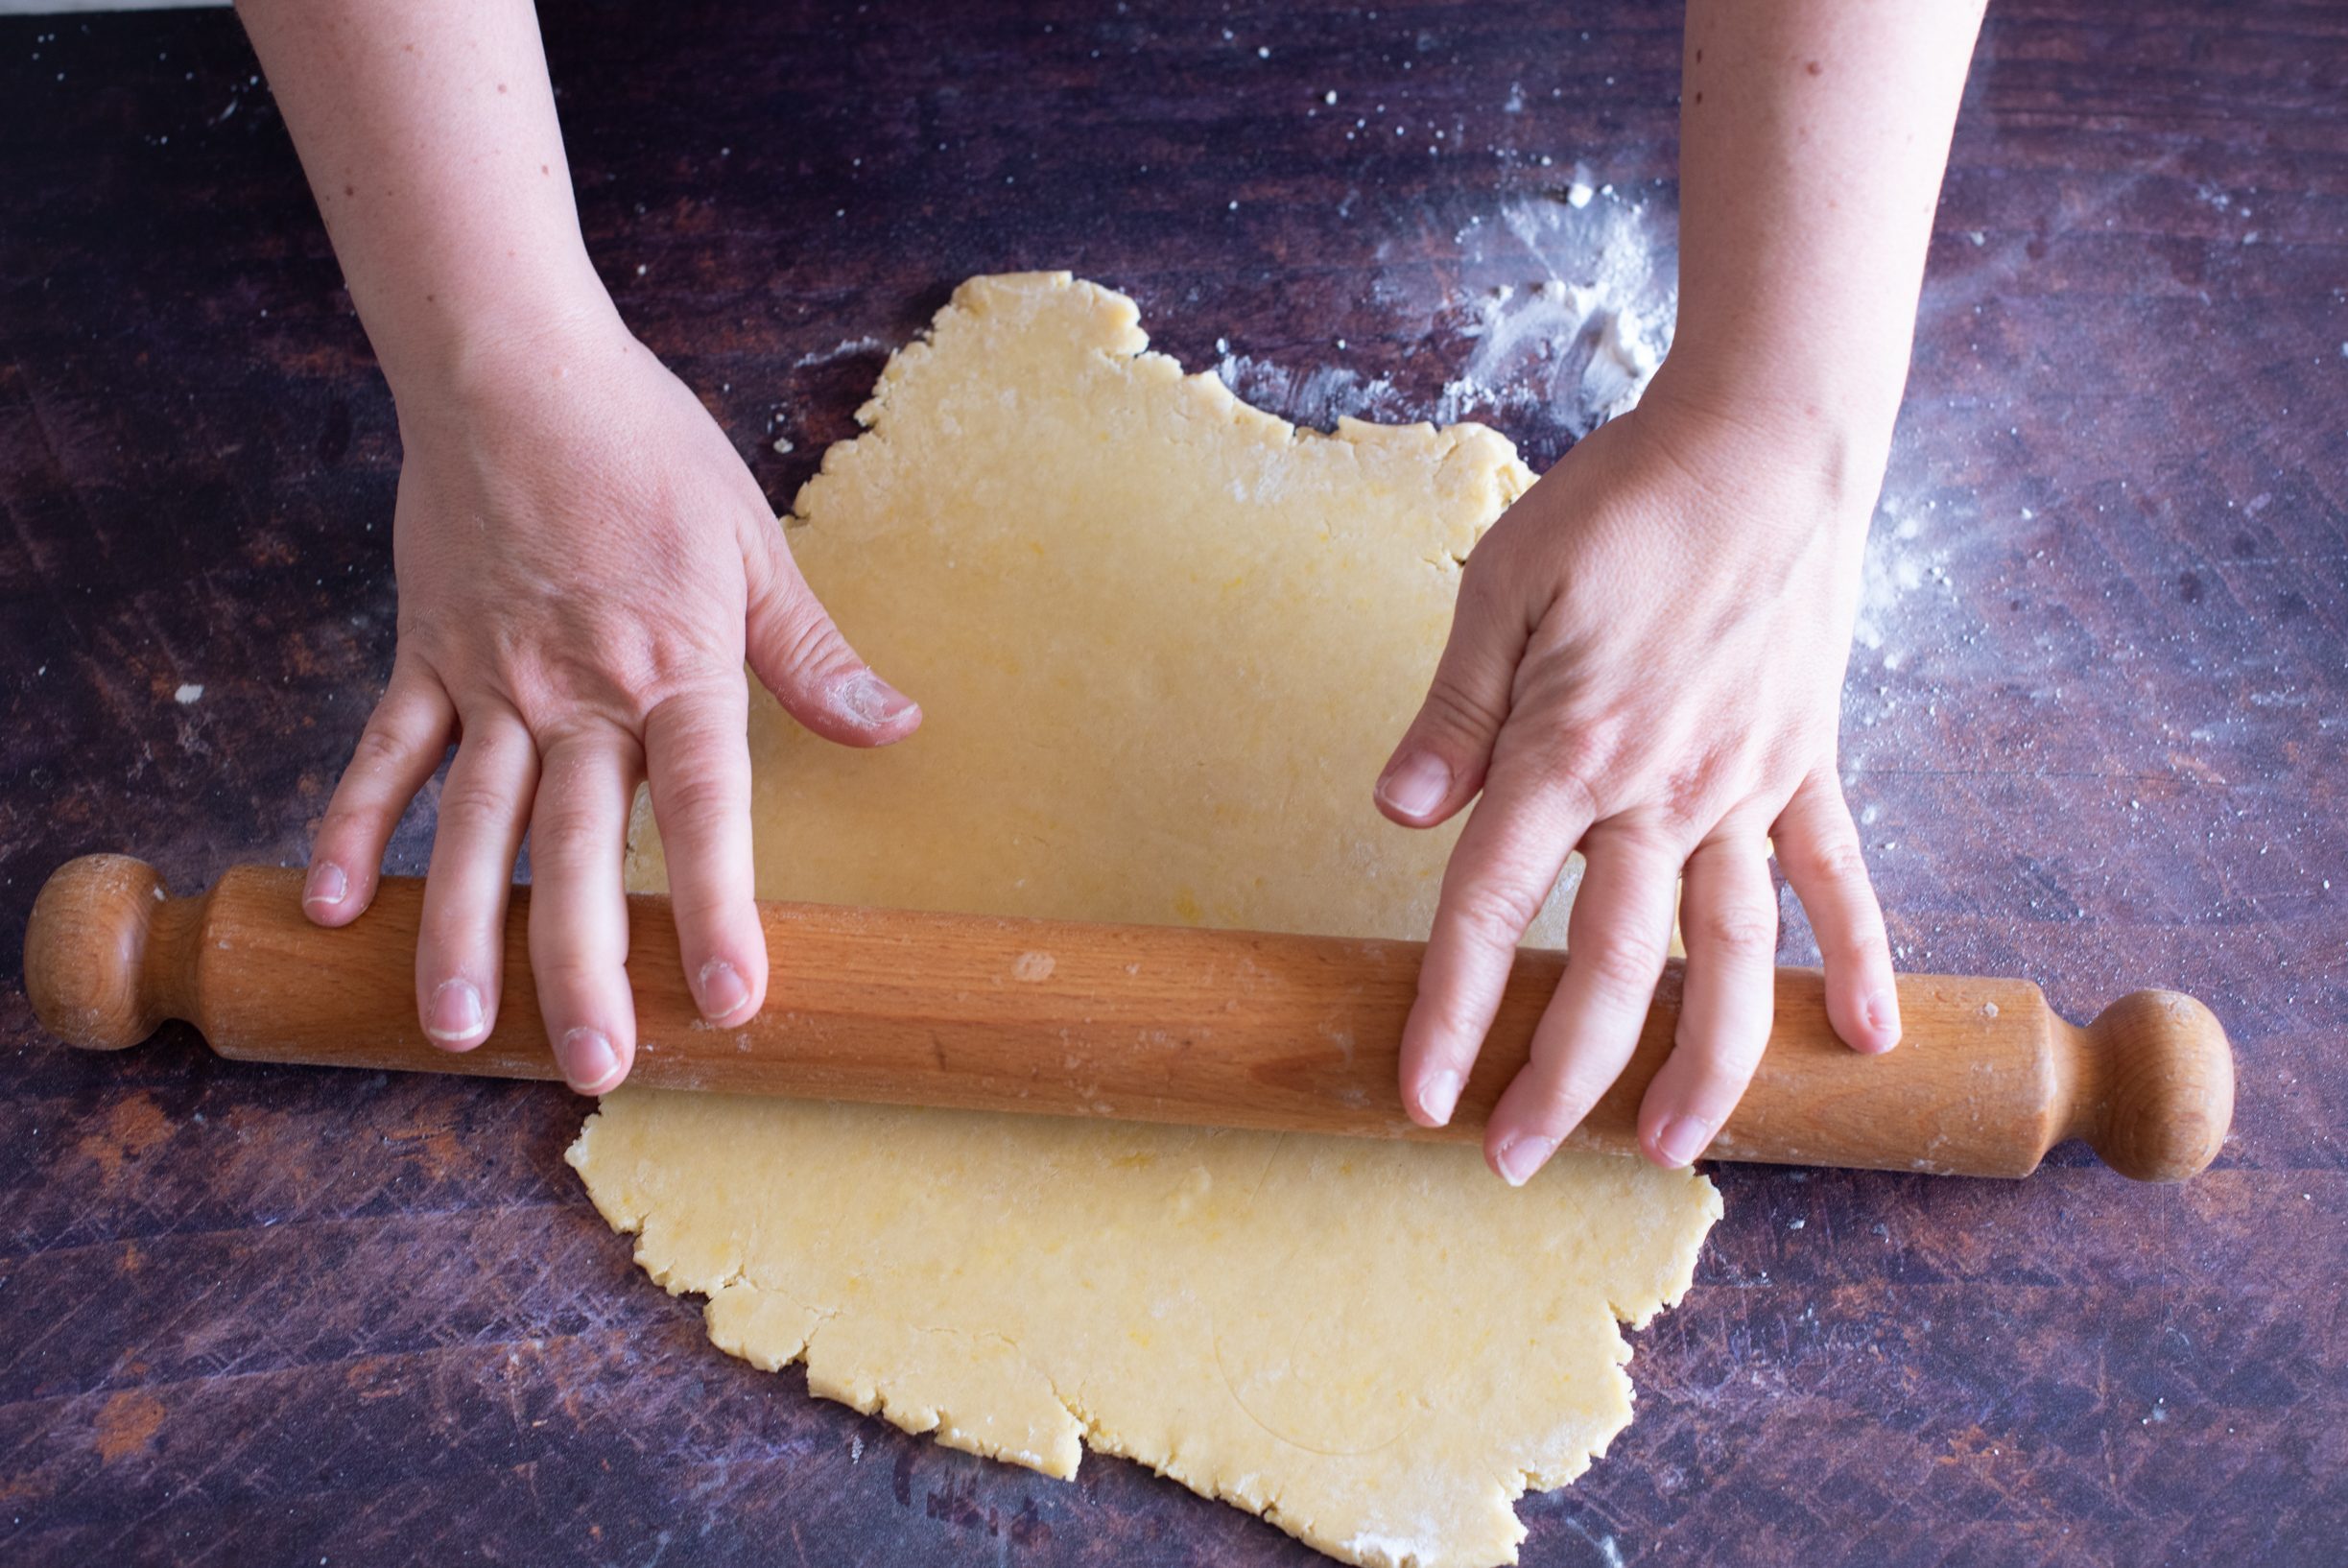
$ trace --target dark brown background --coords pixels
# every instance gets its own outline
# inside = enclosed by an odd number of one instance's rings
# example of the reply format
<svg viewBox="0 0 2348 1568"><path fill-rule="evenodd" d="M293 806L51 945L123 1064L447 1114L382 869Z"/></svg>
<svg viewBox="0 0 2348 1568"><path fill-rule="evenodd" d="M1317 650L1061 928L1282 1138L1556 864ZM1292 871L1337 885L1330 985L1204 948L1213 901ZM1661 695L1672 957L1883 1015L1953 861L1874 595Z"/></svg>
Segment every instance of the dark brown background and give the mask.
<svg viewBox="0 0 2348 1568"><path fill-rule="evenodd" d="M1912 390L1894 458L1845 732L1852 789L1908 967L2031 975L2075 1016L2146 983L2209 998L2241 1050L2237 1130L2216 1171L2181 1190L2135 1188L2066 1151L2025 1185L1738 1169L1692 1296L1636 1343L1642 1416L1578 1487L1525 1503L1533 1564L2337 1563L2348 1547L2343 1018L2348 1016L2348 13L2336 5L2154 6L1999 3L1974 73L1934 242ZM219 1064L184 1030L114 1059L71 1056L39 1038L10 972L0 1006L0 1556L10 1560L670 1562L1308 1562L1274 1530L1106 1459L1066 1486L913 1440L712 1351L694 1309L641 1280L558 1158L581 1107L555 1090ZM1375 413L1423 414L1469 350L1454 318L1394 305L1537 278L1530 256L1468 259L1456 235L1544 196L1577 158L1669 234L1678 13L1657 6L1069 4L557 8L547 26L592 249L634 326L708 398L779 505L841 434L883 355L916 330L963 274L1064 266L1133 293L1161 346L1203 366L1227 335L1252 394L1306 418L1349 406L1322 365L1392 380ZM269 96L232 19L218 13L0 23L0 950L13 957L37 882L71 853L132 849L189 890L235 859L296 860L391 654L394 421ZM1538 463L1566 444L1558 422L1500 412ZM398 840L395 870L421 868L430 801ZM1347 141L1348 109L1411 131Z"/></svg>

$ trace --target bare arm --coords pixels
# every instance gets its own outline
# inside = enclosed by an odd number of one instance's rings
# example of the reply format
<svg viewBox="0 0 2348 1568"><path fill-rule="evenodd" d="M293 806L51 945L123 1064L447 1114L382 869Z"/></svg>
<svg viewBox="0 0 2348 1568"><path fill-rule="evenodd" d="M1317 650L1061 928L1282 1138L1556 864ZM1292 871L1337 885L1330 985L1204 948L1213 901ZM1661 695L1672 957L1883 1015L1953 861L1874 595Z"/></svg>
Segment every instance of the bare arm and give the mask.
<svg viewBox="0 0 2348 1568"><path fill-rule="evenodd" d="M530 955L552 1046L573 1087L601 1093L624 1078L635 1049L620 861L631 792L646 780L669 858L682 960L705 1017L722 1025L747 1021L764 999L768 956L752 901L745 660L803 725L842 744L882 745L913 731L919 712L855 658L799 576L758 485L697 399L629 333L588 264L533 12L526 0L247 0L243 8L398 406L404 458L393 527L401 608L394 670L320 827L304 894L311 918L339 926L365 910L395 820L457 739L441 800L416 953L417 1013L428 1035L449 1050L469 1050L490 1033L498 1005L507 893L525 830L533 852Z"/></svg>
<svg viewBox="0 0 2348 1568"><path fill-rule="evenodd" d="M1673 359L1676 394L1716 404L1722 416L1786 420L1795 440L1806 435L1840 451L1849 486L1872 507L1904 386L1931 228L1962 88L1983 9L1982 0L1909 7L1881 0L1690 0L1683 59L1680 311Z"/></svg>
<svg viewBox="0 0 2348 1568"><path fill-rule="evenodd" d="M1445 1122L1494 1013L1515 946L1575 847L1587 864L1569 927L1569 964L1524 1069L1494 1110L1485 1153L1499 1174L1521 1182L1542 1164L1628 1061L1667 953L1676 882L1689 962L1677 1042L1641 1108L1642 1145L1658 1163L1683 1165L1705 1149L1749 1081L1770 1030L1777 905L1767 867L1772 848L1819 936L1835 1028L1856 1049L1889 1050L1900 1034L1888 943L1835 765L1839 697L1861 579L1862 553L1903 387L1930 224L1981 5L1899 7L1875 0L1691 0L1682 117L1682 296L1675 344L1639 408L1584 440L1492 530L1468 561L1451 638L1428 698L1377 786L1382 809L1405 825L1431 826L1477 800L1448 869L1403 1054L1404 1101L1422 1123Z"/></svg>
<svg viewBox="0 0 2348 1568"><path fill-rule="evenodd" d="M392 5L348 0L242 0L238 7L290 128L358 310L395 392L453 376L488 349L555 330L599 322L617 328L616 315L583 246L534 8L523 0L411 0Z"/></svg>

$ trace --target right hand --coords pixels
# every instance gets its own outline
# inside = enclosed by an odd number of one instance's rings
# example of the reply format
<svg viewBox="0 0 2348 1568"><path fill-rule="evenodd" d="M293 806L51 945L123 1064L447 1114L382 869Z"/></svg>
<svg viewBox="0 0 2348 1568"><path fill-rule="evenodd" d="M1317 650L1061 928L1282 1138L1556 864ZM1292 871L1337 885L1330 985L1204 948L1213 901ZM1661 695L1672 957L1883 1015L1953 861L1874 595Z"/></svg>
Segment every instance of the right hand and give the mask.
<svg viewBox="0 0 2348 1568"><path fill-rule="evenodd" d="M1639 1145L1656 1164L1684 1167L1709 1147L1747 1086L1771 1033L1778 907L1767 866L1773 854L1807 910L1823 956L1828 1016L1843 1041L1869 1055L1891 1049L1901 1031L1891 952L1836 764L1839 705L1875 486L1846 459L1858 440L1801 425L1756 428L1748 412L1766 397L1694 398L1680 381L1686 359L1666 362L1640 406L1580 441L1479 540L1464 568L1453 629L1427 700L1378 785L1380 808L1404 826L1433 827L1476 801L1450 857L1400 1057L1405 1104L1423 1126L1443 1126L1481 1050L1524 936L1576 847L1587 865L1569 920L1566 970L1530 1042L1530 1057L1489 1113L1484 1145L1495 1173L1522 1184L1576 1128L1634 1056L1665 962L1676 901L1687 945L1685 993L1672 1050L1643 1093Z"/></svg>
<svg viewBox="0 0 2348 1568"><path fill-rule="evenodd" d="M392 827L457 740L440 801L416 950L416 1005L428 1038L458 1053L486 1039L497 1015L508 893L526 829L531 846L530 958L548 1034L565 1080L581 1093L607 1092L627 1075L636 1043L621 861L632 790L646 777L668 861L683 970L709 1023L738 1028L761 1007L769 974L763 932L754 906L745 661L801 725L839 744L877 747L912 733L921 714L853 653L799 574L761 488L708 413L604 304L529 338L504 342L400 399L403 463L393 524L400 609L394 669L318 830L303 901L320 925L345 925L368 905Z"/></svg>

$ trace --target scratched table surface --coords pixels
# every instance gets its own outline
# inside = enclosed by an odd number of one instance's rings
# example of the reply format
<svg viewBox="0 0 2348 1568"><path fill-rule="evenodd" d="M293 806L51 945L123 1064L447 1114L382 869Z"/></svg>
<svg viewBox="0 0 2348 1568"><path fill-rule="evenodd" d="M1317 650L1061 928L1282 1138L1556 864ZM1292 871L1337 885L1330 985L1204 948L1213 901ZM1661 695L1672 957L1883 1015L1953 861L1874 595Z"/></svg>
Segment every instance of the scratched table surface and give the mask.
<svg viewBox="0 0 2348 1568"><path fill-rule="evenodd" d="M1524 1502L1531 1564L2336 1564L2348 1534L2348 14L2319 4L2212 8L2048 0L1997 6L1976 61L1933 240L1914 371L1873 544L1843 731L1848 780L1906 967L2031 976L2074 1017L2151 983L2209 998L2240 1049L2240 1111L2218 1168L2179 1189L2132 1186L2067 1149L2021 1185L1754 1168L1718 1171L1727 1206L1685 1305L1635 1339L1640 1417L1577 1486ZM548 39L592 251L631 323L705 398L780 508L838 437L881 364L968 273L1064 267L1132 293L1160 346L1293 418L1484 416L1548 464L1604 402L1608 352L1669 321L1678 14L1669 7L1508 4L1069 4L557 8ZM228 1065L178 1028L130 1055L81 1057L42 1039L10 972L0 1023L0 1557L12 1562L1309 1563L1296 1542L1125 1462L1090 1457L1072 1485L941 1449L713 1351L696 1310L640 1278L560 1159L584 1107L557 1088ZM297 861L392 654L395 421L268 90L231 16L220 12L0 22L0 949L14 958L37 883L73 853L135 850L188 891L235 860ZM422 869L431 796L398 836L394 870ZM1813 951L1790 898L1786 960Z"/></svg>

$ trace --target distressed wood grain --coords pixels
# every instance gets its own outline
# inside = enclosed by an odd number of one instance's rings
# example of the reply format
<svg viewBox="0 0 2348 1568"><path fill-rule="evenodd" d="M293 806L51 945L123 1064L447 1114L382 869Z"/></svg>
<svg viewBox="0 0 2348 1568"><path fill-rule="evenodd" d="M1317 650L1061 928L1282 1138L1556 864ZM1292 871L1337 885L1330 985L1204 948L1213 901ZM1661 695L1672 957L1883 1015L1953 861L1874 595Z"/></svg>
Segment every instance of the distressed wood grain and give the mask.
<svg viewBox="0 0 2348 1568"><path fill-rule="evenodd" d="M1957 137L1846 706L1846 773L1907 967L2032 977L2075 1018L2139 983L2210 998L2241 1050L2237 1133L2213 1174L2180 1190L2137 1188L2066 1152L2026 1185L1740 1169L1690 1300L1638 1340L1639 1419L1579 1486L1526 1502L1528 1563L1977 1565L2336 1561L2348 1530L2348 27L2334 7L2033 3L1994 7ZM103 1060L41 1041L10 972L0 1014L0 1552L10 1561L1307 1563L1311 1555L1265 1526L1109 1460L1064 1486L906 1437L709 1350L693 1309L646 1285L557 1160L581 1107L551 1088L232 1066L178 1035ZM1494 289L1536 284L1555 257L1507 240L1582 176L1668 267L1678 13L1668 6L1070 4L550 7L545 23L592 250L630 321L706 399L779 505L840 436L879 366L973 272L1063 266L1134 294L1161 346L1290 417L1487 416L1546 464L1577 433L1572 413L1459 386ZM72 853L130 848L190 889L234 859L297 859L391 656L395 424L267 91L225 13L0 22L0 951L12 965L33 890ZM421 871L431 796L395 843L394 869ZM1791 899L1785 960L1812 956Z"/></svg>

